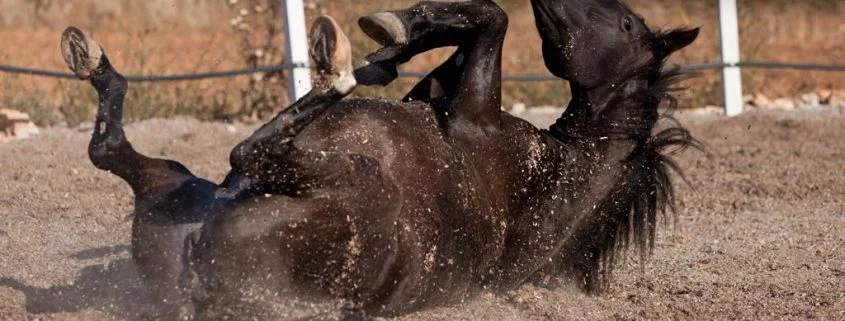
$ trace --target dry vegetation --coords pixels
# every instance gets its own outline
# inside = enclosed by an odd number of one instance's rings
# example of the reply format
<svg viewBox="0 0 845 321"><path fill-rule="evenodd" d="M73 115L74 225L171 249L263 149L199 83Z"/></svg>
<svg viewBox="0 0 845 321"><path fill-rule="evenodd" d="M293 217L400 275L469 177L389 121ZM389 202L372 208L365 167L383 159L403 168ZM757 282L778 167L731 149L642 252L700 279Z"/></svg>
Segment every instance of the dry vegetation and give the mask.
<svg viewBox="0 0 845 321"><path fill-rule="evenodd" d="M0 63L54 70L65 70L58 52L58 38L65 25L75 25L91 32L104 46L115 64L126 74L149 74L154 75L217 70L281 63L284 53L276 0L194 0L106 1L0 0L0 54ZM845 3L835 0L812 0L797 2L786 0L740 0L741 37L744 59L795 62L841 63L845 60ZM286 103L284 78L277 74L193 82L132 84L127 115L131 119L189 114L204 119L258 119ZM39 124L76 124L91 119L94 110L93 93L81 82L5 74L0 74L0 105L29 112ZM673 62L681 64L719 60L715 1L627 0L650 24L656 27L701 26L704 31L698 42L674 58ZM505 73L546 73L540 54L540 46L528 0L501 0L501 4L511 16L504 63ZM771 97L795 97L803 93L821 89L845 87L845 76L841 73L745 70L745 91L751 93L761 92ZM358 57L375 48L375 44L364 38L354 23L358 16L379 10L407 6L417 0L372 1L306 0L309 20L320 14L332 14L350 34ZM505 105L523 101L529 105L564 105L568 99L565 81L550 82L506 82ZM706 71L697 79L686 83L692 89L683 94L683 106L717 105L721 102L718 71ZM403 79L386 89L360 88L357 94L396 97L413 84L414 79ZM422 71L429 70L448 54L448 50L439 50L414 59L405 69Z"/></svg>

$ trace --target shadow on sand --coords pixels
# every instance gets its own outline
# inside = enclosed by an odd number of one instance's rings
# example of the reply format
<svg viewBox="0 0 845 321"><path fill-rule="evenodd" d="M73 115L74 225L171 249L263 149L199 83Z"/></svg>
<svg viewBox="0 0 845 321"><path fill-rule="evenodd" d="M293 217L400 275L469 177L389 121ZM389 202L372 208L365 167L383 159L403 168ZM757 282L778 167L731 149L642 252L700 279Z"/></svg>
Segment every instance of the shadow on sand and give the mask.
<svg viewBox="0 0 845 321"><path fill-rule="evenodd" d="M98 264L90 265L82 269L72 284L43 288L29 286L17 280L5 277L0 277L0 286L9 288L23 292L26 297L26 311L33 314L73 312L89 309L100 311L112 317L127 320L148 320L155 314L155 309L148 293L143 286L137 271L131 259L121 258L105 264ZM99 258L126 253L130 248L126 245L119 245L85 250L75 253L71 257L82 260Z"/></svg>

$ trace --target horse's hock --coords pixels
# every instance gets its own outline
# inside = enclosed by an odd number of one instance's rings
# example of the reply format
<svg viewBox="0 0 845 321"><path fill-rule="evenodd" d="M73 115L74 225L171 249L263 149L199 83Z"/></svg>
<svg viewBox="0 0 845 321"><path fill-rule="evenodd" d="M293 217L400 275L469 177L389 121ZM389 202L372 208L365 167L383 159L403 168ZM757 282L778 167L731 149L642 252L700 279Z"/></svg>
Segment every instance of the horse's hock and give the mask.
<svg viewBox="0 0 845 321"><path fill-rule="evenodd" d="M0 142L26 138L38 134L38 129L30 119L29 115L19 111L8 109L0 109Z"/></svg>

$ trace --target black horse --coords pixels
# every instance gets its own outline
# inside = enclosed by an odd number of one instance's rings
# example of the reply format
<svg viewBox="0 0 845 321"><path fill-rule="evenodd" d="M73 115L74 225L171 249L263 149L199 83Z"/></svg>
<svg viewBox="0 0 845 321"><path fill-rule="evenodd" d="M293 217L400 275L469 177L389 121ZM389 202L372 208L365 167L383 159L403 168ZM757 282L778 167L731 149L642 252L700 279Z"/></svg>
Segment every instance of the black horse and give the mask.
<svg viewBox="0 0 845 321"><path fill-rule="evenodd" d="M665 59L697 38L697 29L653 33L629 8L614 0L532 0L548 69L571 83L573 99L563 116L547 131L500 111L501 53L508 17L490 0L453 2L424 2L408 9L374 14L359 21L364 31L385 47L367 58L368 65L352 71L347 40L332 19L318 18L311 32L311 52L319 74L316 88L275 117L231 151L231 174L219 185L196 177L178 162L149 158L134 151L122 132L121 117L127 82L109 63L100 46L72 27L63 34L62 51L69 66L80 78L89 79L101 97L95 130L88 152L94 164L125 179L137 195L133 232L133 257L152 291L176 314L190 315L197 307L205 318L297 317L297 302L320 303L357 315L395 315L438 305L459 303L486 289L507 291L542 274L560 275L577 281L588 289L598 289L611 269L614 255L632 242L645 251L653 245L657 214L673 203L669 170L677 167L664 155L667 148L683 148L696 144L687 131L677 126L652 135L661 102L672 99L667 92L680 74L662 71ZM421 52L443 46L458 46L456 53L412 90L403 102L369 99L342 99L360 80L365 83L390 82L396 65Z"/></svg>

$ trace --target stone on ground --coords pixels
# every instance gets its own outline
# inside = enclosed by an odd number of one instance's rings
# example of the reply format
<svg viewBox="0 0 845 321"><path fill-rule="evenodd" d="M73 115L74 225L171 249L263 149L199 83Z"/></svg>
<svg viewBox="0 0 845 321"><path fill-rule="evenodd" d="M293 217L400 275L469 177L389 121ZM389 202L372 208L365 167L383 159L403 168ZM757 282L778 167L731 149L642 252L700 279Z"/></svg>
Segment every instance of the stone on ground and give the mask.
<svg viewBox="0 0 845 321"><path fill-rule="evenodd" d="M8 109L0 109L0 142L18 139L23 139L39 133L38 129L30 119L29 115L19 111Z"/></svg>

